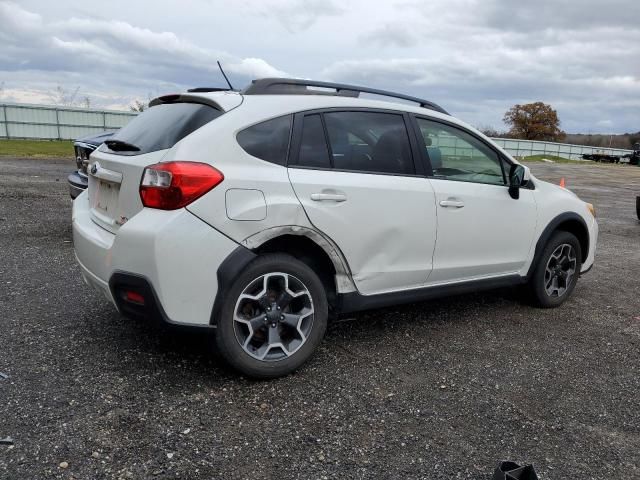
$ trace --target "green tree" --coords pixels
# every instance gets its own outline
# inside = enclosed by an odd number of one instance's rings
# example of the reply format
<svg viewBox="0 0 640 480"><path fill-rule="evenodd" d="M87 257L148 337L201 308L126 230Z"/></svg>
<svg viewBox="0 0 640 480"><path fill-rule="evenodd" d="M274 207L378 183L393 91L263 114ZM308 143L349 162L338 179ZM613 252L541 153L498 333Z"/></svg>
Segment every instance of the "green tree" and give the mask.
<svg viewBox="0 0 640 480"><path fill-rule="evenodd" d="M553 141L560 141L567 135L560 128L560 121L556 111L549 105L542 102L536 102L528 104L519 104L515 105L505 113L503 119L504 123L510 127L509 136L513 138L532 140Z"/></svg>

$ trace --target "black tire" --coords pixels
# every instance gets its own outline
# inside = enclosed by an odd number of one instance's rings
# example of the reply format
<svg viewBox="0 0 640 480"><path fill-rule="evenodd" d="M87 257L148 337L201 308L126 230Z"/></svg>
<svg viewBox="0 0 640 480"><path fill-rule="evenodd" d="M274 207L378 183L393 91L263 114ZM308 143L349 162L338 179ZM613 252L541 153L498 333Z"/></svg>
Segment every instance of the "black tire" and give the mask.
<svg viewBox="0 0 640 480"><path fill-rule="evenodd" d="M557 231L552 236L545 247L537 262L538 262L527 286L529 297L534 305L543 308L554 308L560 306L572 293L575 288L580 274L582 254L580 244L576 236L571 233L563 231ZM570 245L573 249L575 257L575 263L574 272L569 282L564 284L564 291L560 294L552 295L547 292L548 277L546 278L548 265L554 252L563 245ZM561 282L567 282L562 277L562 272L557 272Z"/></svg>
<svg viewBox="0 0 640 480"><path fill-rule="evenodd" d="M216 344L221 355L226 362L240 372L250 377L261 379L274 378L286 375L296 370L308 360L323 339L327 326L328 310L327 295L322 282L316 273L306 264L287 254L274 253L262 255L253 260L238 276L226 293L224 302L221 308L216 331ZM265 275L279 272L268 280L279 282L279 273L285 274L294 279L289 282L299 281L309 294L303 296L310 299L313 311L310 327L307 323L308 331L304 341L292 354L281 359L261 360L251 355L243 346L238 338L245 328L234 320L236 305L244 291L258 279ZM267 334L270 342L270 320L266 320L267 307L257 301L248 308L254 309L252 314L255 318L265 314L265 324L257 331L263 340ZM287 325L275 327L281 332L292 332ZM287 355L284 349L276 347L274 349L276 355ZM246 338L253 337L253 333L248 333ZM284 308L291 309L291 305Z"/></svg>

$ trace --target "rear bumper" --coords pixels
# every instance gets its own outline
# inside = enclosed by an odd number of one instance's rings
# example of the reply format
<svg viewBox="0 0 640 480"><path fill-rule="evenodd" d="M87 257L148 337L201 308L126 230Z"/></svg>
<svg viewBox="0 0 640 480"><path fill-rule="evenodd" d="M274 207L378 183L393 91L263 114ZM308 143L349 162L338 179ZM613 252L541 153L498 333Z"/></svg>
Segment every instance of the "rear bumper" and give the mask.
<svg viewBox="0 0 640 480"><path fill-rule="evenodd" d="M151 283L147 279L142 276L124 272L116 272L111 276L108 287L111 297L119 312L123 315L129 318L148 320L169 328L177 328L183 330L189 330L206 331L215 327L212 325L193 325L180 322L176 322L170 319L164 310ZM128 296L132 291L140 297L133 301Z"/></svg>
<svg viewBox="0 0 640 480"><path fill-rule="evenodd" d="M73 203L72 223L75 253L85 281L97 289L124 314L131 314L117 297L119 274L143 278L152 293L153 300L166 323L196 326L208 326L211 321L214 302L218 289L217 268L239 245L184 209L173 211L143 209L117 230L116 235L105 230L92 221L87 194L83 192Z"/></svg>
<svg viewBox="0 0 640 480"><path fill-rule="evenodd" d="M77 198L83 191L87 189L88 185L88 179L86 175L82 174L78 171L76 171L68 175L69 192L72 199Z"/></svg>
<svg viewBox="0 0 640 480"><path fill-rule="evenodd" d="M108 283L94 274L81 262L76 252L76 260L80 267L83 279L86 284L92 287L97 291L103 295L109 301L115 305L115 303L110 291Z"/></svg>

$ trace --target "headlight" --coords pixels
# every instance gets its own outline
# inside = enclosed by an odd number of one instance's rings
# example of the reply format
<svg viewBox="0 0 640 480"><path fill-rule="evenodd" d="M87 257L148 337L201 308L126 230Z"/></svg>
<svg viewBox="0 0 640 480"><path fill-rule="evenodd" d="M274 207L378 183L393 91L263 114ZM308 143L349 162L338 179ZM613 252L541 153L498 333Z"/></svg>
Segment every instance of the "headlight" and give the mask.
<svg viewBox="0 0 640 480"><path fill-rule="evenodd" d="M587 208L594 218L596 217L596 213L595 208L592 203L586 203Z"/></svg>

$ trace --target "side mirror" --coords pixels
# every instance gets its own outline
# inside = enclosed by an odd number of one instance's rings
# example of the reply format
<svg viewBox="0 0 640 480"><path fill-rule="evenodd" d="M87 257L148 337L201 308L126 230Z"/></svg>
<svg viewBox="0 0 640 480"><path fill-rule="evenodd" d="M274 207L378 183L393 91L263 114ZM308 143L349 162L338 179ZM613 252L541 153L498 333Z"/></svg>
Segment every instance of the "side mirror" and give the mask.
<svg viewBox="0 0 640 480"><path fill-rule="evenodd" d="M528 167L518 164L513 164L510 169L509 176L509 193L512 198L517 199L519 198L519 192L520 188L524 186L528 183L530 176Z"/></svg>

